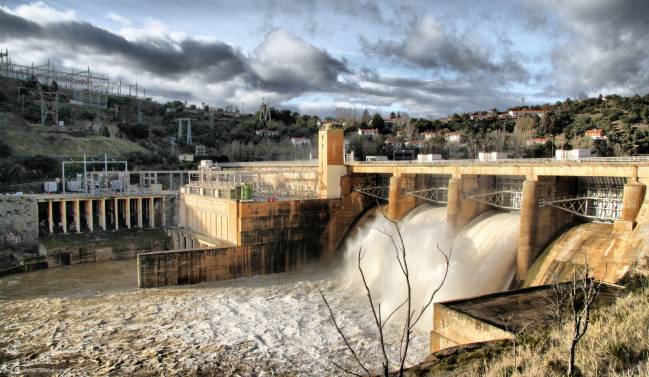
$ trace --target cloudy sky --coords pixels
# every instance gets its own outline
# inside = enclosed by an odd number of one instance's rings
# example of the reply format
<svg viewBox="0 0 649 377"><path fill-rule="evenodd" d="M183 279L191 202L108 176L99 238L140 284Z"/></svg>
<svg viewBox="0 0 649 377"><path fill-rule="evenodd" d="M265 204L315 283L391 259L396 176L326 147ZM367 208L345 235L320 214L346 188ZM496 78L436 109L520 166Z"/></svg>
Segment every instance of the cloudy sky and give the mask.
<svg viewBox="0 0 649 377"><path fill-rule="evenodd" d="M519 104L523 96L527 104L551 102L568 97L614 93L629 95L649 93L649 5L643 0L430 1L276 0L196 0L189 2L162 0L106 0L28 2L0 0L0 49L8 48L13 62L42 64L49 58L59 69L90 69L146 87L147 94L161 99L183 99L216 105L245 103L246 109L256 108L264 98L275 106L299 109L303 112L327 115L338 106L381 111L405 111L415 116L440 117L457 112L501 108Z"/></svg>

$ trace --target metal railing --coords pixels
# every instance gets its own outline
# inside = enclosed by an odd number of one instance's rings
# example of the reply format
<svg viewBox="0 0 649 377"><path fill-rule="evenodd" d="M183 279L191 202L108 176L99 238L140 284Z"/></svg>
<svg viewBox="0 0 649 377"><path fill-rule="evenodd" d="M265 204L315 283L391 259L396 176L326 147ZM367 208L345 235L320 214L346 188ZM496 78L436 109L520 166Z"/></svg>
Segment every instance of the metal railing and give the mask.
<svg viewBox="0 0 649 377"><path fill-rule="evenodd" d="M640 155L638 156L608 157L584 157L576 159L568 159L562 160L551 158L526 158L508 159L490 160L468 159L457 159L424 161L410 160L390 161L357 161L349 162L348 165L412 165L425 166L448 165L476 165L505 164L573 164L596 163L649 163L649 155Z"/></svg>

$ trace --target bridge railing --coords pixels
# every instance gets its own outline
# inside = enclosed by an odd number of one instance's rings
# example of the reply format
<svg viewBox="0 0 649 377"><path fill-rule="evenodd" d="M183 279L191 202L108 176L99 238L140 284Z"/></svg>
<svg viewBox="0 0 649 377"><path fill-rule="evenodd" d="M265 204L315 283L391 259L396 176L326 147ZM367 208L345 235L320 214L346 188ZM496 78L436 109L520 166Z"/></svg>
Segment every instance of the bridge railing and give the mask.
<svg viewBox="0 0 649 377"><path fill-rule="evenodd" d="M528 164L570 164L593 163L632 163L636 162L649 163L649 155L640 155L636 156L608 157L584 157L576 159L568 159L562 160L551 158L528 158L506 159L490 160L468 159L454 159L426 161L409 160L391 161L355 161L346 163L349 165L417 165L424 166L447 165L479 165L502 164L513 164L517 163Z"/></svg>

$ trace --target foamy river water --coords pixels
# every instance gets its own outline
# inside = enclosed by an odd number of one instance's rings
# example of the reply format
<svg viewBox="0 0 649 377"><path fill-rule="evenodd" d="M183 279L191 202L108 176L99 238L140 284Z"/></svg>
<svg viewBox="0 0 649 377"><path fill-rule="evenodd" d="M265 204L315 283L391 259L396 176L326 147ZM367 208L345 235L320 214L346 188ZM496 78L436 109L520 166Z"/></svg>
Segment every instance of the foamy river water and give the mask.
<svg viewBox="0 0 649 377"><path fill-rule="evenodd" d="M349 360L319 294L320 288L325 291L343 326L364 359L371 363L378 354L366 298L353 290L338 286L335 271L315 265L294 273L268 275L216 283L172 288L137 290L135 260L128 260L58 268L0 278L0 346L2 350L0 372L42 372L68 376L93 374L120 375L180 374L185 375L340 375L330 361ZM414 338L410 361L422 360L428 347L428 337L422 331ZM393 328L391 339L395 341L398 331Z"/></svg>

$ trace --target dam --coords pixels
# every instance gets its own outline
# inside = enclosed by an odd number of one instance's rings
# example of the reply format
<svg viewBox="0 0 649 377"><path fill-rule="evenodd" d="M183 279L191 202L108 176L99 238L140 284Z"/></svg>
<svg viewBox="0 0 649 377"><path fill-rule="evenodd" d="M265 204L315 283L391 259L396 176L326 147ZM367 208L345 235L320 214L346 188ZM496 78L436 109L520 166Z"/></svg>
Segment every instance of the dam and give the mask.
<svg viewBox="0 0 649 377"><path fill-rule="evenodd" d="M538 160L406 162L354 162L345 160L342 130L331 124L320 129L318 162L233 163L186 172L181 186L159 188L157 179L147 191L117 193L25 195L5 198L8 215L0 225L12 229L13 239L30 240L102 234L160 234L164 242L128 251L100 251L62 246L41 251L50 266L80 264L69 269L47 269L0 278L2 291L31 296L33 300L13 301L1 310L5 318L16 319L26 312L35 335L21 341L18 360L26 360L30 350L40 345L39 337L55 339L55 350L78 350L82 358L57 353L60 364L71 362L80 369L100 352L99 365L104 371L137 372L145 365L171 372L190 369L180 350L195 349L197 361L216 367L228 363L250 369L250 375L267 370L285 373L296 370L319 374L332 374L329 359L345 355L317 292L324 290L359 340L362 356L372 361L378 351L355 263L359 248L368 250L363 264L371 287L386 308L396 307L402 294L396 286L392 245L377 229L388 232L390 227L384 216L400 222L413 271L413 291L417 301L429 294L443 274L434 246L453 251L448 282L435 300L445 301L546 284L568 275L587 253L591 266L609 282L618 282L639 256L647 255L645 240L649 218L645 188L649 180L649 160L644 158L590 159L575 161ZM458 339L434 337L432 311L416 330L409 365L434 350L459 343ZM66 272L79 275L52 298L48 294ZM58 320L67 317L65 329L54 330L36 325L56 321L47 311L53 308ZM162 350L149 333L162 333L171 346ZM128 354L128 361L108 355L117 350ZM390 338L390 351L396 351L398 339Z"/></svg>

